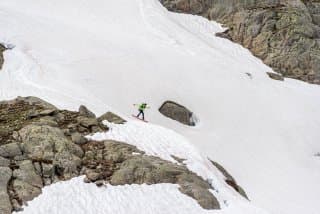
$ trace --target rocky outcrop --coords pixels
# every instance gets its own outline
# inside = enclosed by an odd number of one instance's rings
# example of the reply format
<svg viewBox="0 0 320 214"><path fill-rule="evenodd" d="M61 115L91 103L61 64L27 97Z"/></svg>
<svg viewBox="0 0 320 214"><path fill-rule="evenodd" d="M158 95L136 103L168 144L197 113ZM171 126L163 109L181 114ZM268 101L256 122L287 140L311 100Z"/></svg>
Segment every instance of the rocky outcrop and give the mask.
<svg viewBox="0 0 320 214"><path fill-rule="evenodd" d="M52 164L52 168L57 169L61 175L63 179L69 179L79 175L78 169L81 164L81 157L83 156L83 152L80 147L67 138L64 134L63 131L58 128L45 125L34 125L30 124L23 128L19 131L19 135L21 140L20 146L21 145L23 152L28 158L34 162L44 163L48 164ZM53 173L50 177L52 181L55 179Z"/></svg>
<svg viewBox="0 0 320 214"><path fill-rule="evenodd" d="M188 13L201 15L211 20L216 20L226 25L228 30L219 35L241 44L250 50L256 56L263 60L263 62L273 68L276 72L280 73L285 77L293 78L316 84L320 84L320 2L316 0L263 0L259 1L255 0L189 0L160 0L165 7L172 11Z"/></svg>
<svg viewBox="0 0 320 214"><path fill-rule="evenodd" d="M126 123L126 121L117 115L111 112L108 112L104 114L99 117L98 120L101 122L105 120L112 123L118 124L122 124Z"/></svg>
<svg viewBox="0 0 320 214"><path fill-rule="evenodd" d="M1 43L0 46L0 69L1 71L4 62L3 53L6 49Z"/></svg>
<svg viewBox="0 0 320 214"><path fill-rule="evenodd" d="M20 97L15 100L0 102L0 214L10 214L13 210L20 211L22 206L39 195L43 187L59 181L64 181L81 175L85 175L85 182L93 182L98 186L106 185L147 184L170 183L179 185L179 190L183 193L197 201L205 209L220 209L220 204L211 192L214 190L210 183L188 169L184 163L185 159L172 156L179 164L171 162L152 156L147 155L133 146L122 142L110 141L95 142L87 140L84 136L95 132L109 130L100 122L104 120L119 123L126 122L114 113L109 112L98 118L84 106L80 107L78 112L62 110L40 99L33 97ZM235 181L227 176L227 181L235 182L233 188L239 188Z"/></svg>
<svg viewBox="0 0 320 214"><path fill-rule="evenodd" d="M20 97L14 100L0 102L0 199L0 213L9 214L13 210L19 211L21 206L40 194L43 186L49 185L55 182L72 178L79 175L82 167L82 159L85 153L79 145L88 142L83 136L98 131L106 131L107 129L93 114L83 106L76 112L56 109L56 107L36 97Z"/></svg>
<svg viewBox="0 0 320 214"><path fill-rule="evenodd" d="M183 193L193 198L205 209L219 209L220 207L219 203L212 193L210 193L209 189L213 189L208 182L189 170L183 165L178 165L171 162L160 159L161 158L146 155L135 147L124 143L112 141L105 141L103 142L90 142L83 146L85 153L85 157L83 158L85 167L84 172L87 176L87 181L96 182L98 185L106 181L113 185L138 184L147 184L170 183L177 184L181 187L178 189Z"/></svg>
<svg viewBox="0 0 320 214"><path fill-rule="evenodd" d="M14 143L20 139L18 131L27 126L28 125L39 126L43 126L45 125L53 127L59 127L68 138L71 138L72 133L78 133L82 135L86 135L94 132L106 130L106 127L95 118L84 116L79 112L75 112L63 110L59 110L54 106L36 97L19 97L13 100L0 102L0 146L5 144ZM6 151L0 149L0 154Z"/></svg>
<svg viewBox="0 0 320 214"><path fill-rule="evenodd" d="M159 109L160 113L161 113L165 116L177 121L178 121L183 124L191 126L195 126L196 124L195 117L193 113L185 107L172 101L167 101L163 103L163 104Z"/></svg>

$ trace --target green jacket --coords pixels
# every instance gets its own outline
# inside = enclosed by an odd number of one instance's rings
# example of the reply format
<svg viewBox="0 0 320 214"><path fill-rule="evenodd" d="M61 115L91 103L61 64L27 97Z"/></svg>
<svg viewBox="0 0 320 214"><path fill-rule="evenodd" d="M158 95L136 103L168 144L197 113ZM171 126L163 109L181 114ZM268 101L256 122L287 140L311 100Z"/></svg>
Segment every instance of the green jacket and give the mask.
<svg viewBox="0 0 320 214"><path fill-rule="evenodd" d="M140 104L138 109L142 111L143 111L147 108L147 104Z"/></svg>

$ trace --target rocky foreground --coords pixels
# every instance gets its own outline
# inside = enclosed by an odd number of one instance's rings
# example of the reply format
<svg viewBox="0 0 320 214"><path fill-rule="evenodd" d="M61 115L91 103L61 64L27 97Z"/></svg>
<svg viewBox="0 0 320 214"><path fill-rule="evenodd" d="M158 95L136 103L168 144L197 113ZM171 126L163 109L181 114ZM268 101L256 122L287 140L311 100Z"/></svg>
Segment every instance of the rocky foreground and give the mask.
<svg viewBox="0 0 320 214"><path fill-rule="evenodd" d="M134 184L148 184L169 183L178 184L181 192L193 198L205 209L219 209L220 205L216 198L209 191L212 187L208 182L191 171L183 164L183 160L178 157L173 157L181 164L176 164L159 158L147 155L133 146L122 142L110 141L97 142L88 140L84 137L89 134L109 130L106 126L102 124L103 120L119 124L127 122L109 111L98 118L84 106L80 107L78 112L57 109L56 107L40 99L33 97L19 98L15 100L0 102L0 214L9 214L13 211L21 211L24 204L41 194L41 189L45 186L61 181L67 180L85 174L85 182L95 182L98 187L107 184L115 185ZM245 193L232 177L218 163L212 162L225 175L226 181L229 185L245 197Z"/></svg>
<svg viewBox="0 0 320 214"><path fill-rule="evenodd" d="M253 0L249 1L245 0L160 0L165 7L172 11L201 15L211 20L216 20L228 27L227 31L218 35L238 43L249 49L256 56L263 60L263 62L273 68L276 72L280 73L285 77L293 78L316 84L320 84L320 0Z"/></svg>

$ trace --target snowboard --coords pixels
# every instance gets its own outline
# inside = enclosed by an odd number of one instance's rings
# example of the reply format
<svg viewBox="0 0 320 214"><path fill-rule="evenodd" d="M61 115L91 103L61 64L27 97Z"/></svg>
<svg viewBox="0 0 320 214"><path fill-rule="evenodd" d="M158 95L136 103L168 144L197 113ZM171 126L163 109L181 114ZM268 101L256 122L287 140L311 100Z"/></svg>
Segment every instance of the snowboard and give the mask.
<svg viewBox="0 0 320 214"><path fill-rule="evenodd" d="M148 121L142 119L137 117L136 115L133 115L131 116L141 121L148 123Z"/></svg>

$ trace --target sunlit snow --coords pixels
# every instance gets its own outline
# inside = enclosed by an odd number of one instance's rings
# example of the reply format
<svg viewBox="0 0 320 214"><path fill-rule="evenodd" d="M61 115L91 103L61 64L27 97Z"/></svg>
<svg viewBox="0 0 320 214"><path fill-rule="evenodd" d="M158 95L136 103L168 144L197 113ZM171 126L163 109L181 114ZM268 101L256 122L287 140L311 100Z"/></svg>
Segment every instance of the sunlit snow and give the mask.
<svg viewBox="0 0 320 214"><path fill-rule="evenodd" d="M130 120L130 115L135 112L132 103L147 102L152 107L145 115L150 122L171 129L180 134L204 155L220 163L232 174L249 195L251 203L238 202L249 207L260 207L275 214L318 214L320 209L319 199L320 185L320 158L314 155L320 152L320 87L295 80L287 79L283 82L271 80L264 72L271 70L244 48L227 40L213 36L223 29L220 25L197 16L170 13L156 0L58 0L52 1L30 0L0 0L0 42L12 45L13 49L5 52L5 64L0 73L0 99L10 99L19 96L38 96L62 108L77 109L79 105L84 104L98 114L111 110ZM161 115L157 110L165 100L172 100L186 106L196 114L200 122L195 128L186 127ZM236 205L237 200L231 198L233 209L245 210ZM82 201L74 193L71 198L76 201ZM169 194L178 194L175 186ZM58 192L52 191L52 197L57 197ZM179 200L188 199L182 193ZM83 183L82 190L88 191ZM226 192L221 198L229 197ZM194 151L186 151L185 156ZM171 145L168 139L166 146ZM87 207L84 203L78 206ZM252 78L247 77L249 72Z"/></svg>

